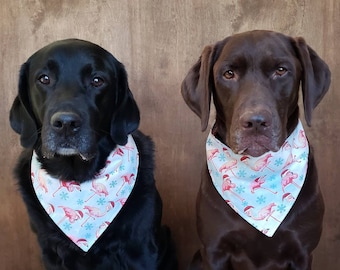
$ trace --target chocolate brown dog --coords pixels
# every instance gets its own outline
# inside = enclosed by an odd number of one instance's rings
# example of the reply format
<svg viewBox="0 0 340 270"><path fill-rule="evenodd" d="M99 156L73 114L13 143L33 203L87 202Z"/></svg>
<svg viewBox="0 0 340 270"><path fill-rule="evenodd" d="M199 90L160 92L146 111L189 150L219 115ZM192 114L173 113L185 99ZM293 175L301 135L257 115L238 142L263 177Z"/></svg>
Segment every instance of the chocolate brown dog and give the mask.
<svg viewBox="0 0 340 270"><path fill-rule="evenodd" d="M310 126L313 109L317 106L329 88L330 82L330 72L327 65L305 42L302 38L292 38L279 33L268 31L252 31L231 36L213 45L205 47L199 60L190 70L182 84L182 94L187 104L201 119L202 131L206 130L209 118L211 95L216 109L216 119L206 145L212 144L211 138L222 148L207 151L208 166L203 167L201 185L197 200L197 222L198 232L202 245L200 250L195 255L190 269L236 270L259 269L275 270L284 269L311 269L312 259L312 252L318 244L322 230L324 206L318 183L316 167L312 152L302 129L300 131L298 98L301 83L306 123ZM250 175L247 184L241 187L242 176L250 173L237 168L235 164L245 163L253 158L262 161L252 167L253 172L261 172L263 176ZM250 197L262 189L264 196L257 196L256 202L265 206L255 214L255 208L249 201L246 194L247 189ZM296 178L297 173L290 169L293 164L304 164L304 177ZM220 159L229 158L231 162L215 169L211 161L218 162L217 153ZM267 195L277 195L282 192L279 202L270 204L265 200ZM292 152L303 147L307 150L299 157ZM285 163L280 160L281 153L290 153ZM269 165L269 160L275 155L279 157L274 165ZM296 197L287 191L287 187L298 191ZM267 232L271 230L270 221L277 227L271 234ZM282 221L278 217L281 212L287 212ZM220 174L221 186L219 191L217 180ZM281 166L280 174L275 170L275 166ZM237 203L241 203L244 208L235 208ZM261 221L265 229L259 229ZM285 207L292 203L290 210ZM271 179L265 179L270 173ZM216 173L211 179L212 172Z"/></svg>

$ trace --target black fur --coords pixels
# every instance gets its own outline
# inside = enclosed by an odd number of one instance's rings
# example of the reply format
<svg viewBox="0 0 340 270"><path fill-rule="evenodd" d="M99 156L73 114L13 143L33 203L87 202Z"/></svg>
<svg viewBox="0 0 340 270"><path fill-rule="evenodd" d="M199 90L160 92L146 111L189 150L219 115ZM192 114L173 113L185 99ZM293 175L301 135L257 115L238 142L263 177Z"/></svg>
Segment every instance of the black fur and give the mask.
<svg viewBox="0 0 340 270"><path fill-rule="evenodd" d="M137 130L139 122L139 113L138 108L129 89L125 69L112 55L100 47L89 42L71 39L53 43L43 48L31 56L21 69L18 95L13 104L10 115L11 127L21 135L21 143L25 148L18 161L15 172L23 199L26 205L32 228L37 235L46 269L92 269L177 269L177 263L169 229L161 226L162 202L155 185L154 174L154 146L152 140ZM33 191L30 167L33 149L36 152L43 168L51 175L68 180L86 181L91 178L102 168L109 153L119 144L125 144L131 132L138 148L140 160L136 183L129 198L120 212L90 250L85 253L63 234L45 212ZM53 116L60 112L79 116L80 121L73 130L63 130L63 132L56 132L53 126ZM74 154L65 156L63 150L71 148ZM103 84L94 84L94 78L103 79ZM42 79L40 75L49 75L48 83Z"/></svg>

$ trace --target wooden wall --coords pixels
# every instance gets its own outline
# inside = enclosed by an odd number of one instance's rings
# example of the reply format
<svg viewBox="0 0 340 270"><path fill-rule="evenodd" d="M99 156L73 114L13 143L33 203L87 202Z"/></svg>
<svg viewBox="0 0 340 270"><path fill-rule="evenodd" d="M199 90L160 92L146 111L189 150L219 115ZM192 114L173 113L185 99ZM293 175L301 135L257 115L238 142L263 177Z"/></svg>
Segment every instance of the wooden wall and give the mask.
<svg viewBox="0 0 340 270"><path fill-rule="evenodd" d="M25 209L12 176L12 168L20 151L19 138L10 128L8 122L8 112L16 93L19 67L34 51L55 40L72 37L86 39L99 44L111 52L124 63L128 72L130 85L141 110L141 129L153 137L157 148L157 183L164 202L164 222L171 227L177 246L181 269L185 268L199 244L195 226L195 199L200 180L200 170L203 163L205 133L201 133L199 120L185 105L180 94L180 84L187 71L198 58L204 46L215 42L233 33L254 29L271 29L295 36L303 36L307 41L329 65L333 73L331 89L314 113L312 128L305 128L310 140L314 145L319 168L320 181L326 204L326 213L322 238L314 257L314 269L340 269L340 217L339 188L340 162L337 154L340 150L340 93L338 89L340 82L340 72L336 64L340 62L340 0L256 0L193 0L183 1L133 0L129 1L107 0L16 0L1 0L0 11L0 46L1 50L0 75L0 245L0 269L41 269L38 246L35 237L29 228Z"/></svg>

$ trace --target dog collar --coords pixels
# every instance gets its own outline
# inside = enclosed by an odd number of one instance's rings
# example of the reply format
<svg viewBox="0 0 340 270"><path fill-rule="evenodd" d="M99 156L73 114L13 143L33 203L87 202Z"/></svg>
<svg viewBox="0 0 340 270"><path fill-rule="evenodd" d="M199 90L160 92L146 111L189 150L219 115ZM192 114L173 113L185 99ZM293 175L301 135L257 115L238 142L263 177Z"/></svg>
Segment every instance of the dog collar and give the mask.
<svg viewBox="0 0 340 270"><path fill-rule="evenodd" d="M118 146L110 154L103 169L93 179L80 184L75 181L63 181L48 175L44 169L41 169L41 164L37 159L37 155L33 153L31 165L31 176L33 187L37 197L45 211L64 234L75 243L78 247L87 252L96 241L100 237L122 208L133 189L137 175L139 160L139 154L135 142L130 134L126 146Z"/></svg>
<svg viewBox="0 0 340 270"><path fill-rule="evenodd" d="M300 120L296 128L277 152L268 152L259 157L253 157L245 155L234 154L231 149L222 143L210 132L206 144L207 165L213 184L218 192L228 205L245 220L268 237L272 236L280 225L292 207L303 185L306 175L308 165L309 145L303 127Z"/></svg>

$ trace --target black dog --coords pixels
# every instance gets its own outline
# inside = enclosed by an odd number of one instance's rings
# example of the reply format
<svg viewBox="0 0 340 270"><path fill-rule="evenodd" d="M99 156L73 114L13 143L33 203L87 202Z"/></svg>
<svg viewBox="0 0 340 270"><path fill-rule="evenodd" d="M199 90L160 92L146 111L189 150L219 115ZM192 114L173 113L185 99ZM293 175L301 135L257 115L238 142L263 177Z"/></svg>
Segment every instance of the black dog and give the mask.
<svg viewBox="0 0 340 270"><path fill-rule="evenodd" d="M216 121L207 142L207 161L212 160L218 164L220 158L227 159L221 167L217 165L203 168L200 189L197 200L197 227L202 246L194 258L191 269L238 270L258 269L266 270L311 269L312 253L319 241L321 233L324 208L322 197L319 187L315 163L311 149L308 156L291 154L304 148L303 153L308 153L308 145L302 129L298 129L299 111L298 103L299 89L301 82L307 125L311 124L312 112L328 90L330 83L330 72L327 65L305 42L302 38L294 38L270 31L252 31L228 37L223 40L205 48L199 60L190 70L182 85L182 94L189 107L201 118L202 130L207 128L210 110L211 95L216 109ZM298 174L293 169L301 169L297 164L303 164L304 180L300 186L296 183ZM269 159L274 160L273 155L280 159L289 155L285 162L269 165ZM243 163L249 160L256 160L253 166L244 167ZM300 193L294 197L287 190L287 185L294 192L300 189ZM291 134L295 134L295 130L299 131L297 139L290 143ZM260 194L257 201L249 202L253 194ZM264 200L275 196L279 199L275 201ZM279 219L280 214L289 212L285 217ZM218 146L208 152L213 143ZM261 208L255 208L256 203L262 204ZM274 229L269 223L279 226ZM293 206L287 211L286 205ZM216 184L221 179L223 185ZM271 178L266 178L269 173Z"/></svg>
<svg viewBox="0 0 340 270"><path fill-rule="evenodd" d="M10 122L13 129L20 134L21 144L25 148L15 169L22 195L27 207L32 228L36 232L41 249L44 264L47 269L148 269L177 269L177 263L168 228L161 226L162 203L155 185L153 170L154 166L153 141L137 130L139 123L139 110L129 89L126 72L122 64L103 48L89 42L73 39L52 43L33 54L21 68L18 94L10 111ZM83 226L87 220L92 221L122 203L122 209L112 221L105 221L95 233L106 227L106 231L89 247L85 239L72 240L56 226L58 222L53 222L48 213L56 211L52 204L50 209L44 209L31 183L38 181L43 194L47 189L47 182L60 181L60 188L53 195L69 190L74 197L83 192L83 185L94 179L91 191L99 203L108 203L103 214L97 208L91 209L85 204L74 210L64 207L65 219L69 219L69 227ZM95 186L97 177L110 161L106 160L116 148L121 150L118 156L123 154L120 147L127 144L129 134L132 134L139 153L139 164L134 186L127 200L114 201L106 191L105 187L106 183ZM32 156L33 152L41 168L36 176L31 169ZM135 174L131 173L122 184L128 186ZM45 171L47 180L40 179L40 171ZM86 250L81 249L82 243ZM87 229L92 229L89 223Z"/></svg>

